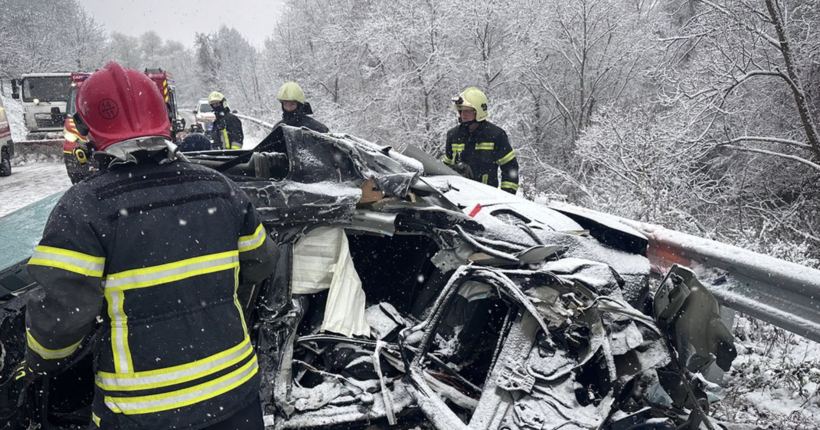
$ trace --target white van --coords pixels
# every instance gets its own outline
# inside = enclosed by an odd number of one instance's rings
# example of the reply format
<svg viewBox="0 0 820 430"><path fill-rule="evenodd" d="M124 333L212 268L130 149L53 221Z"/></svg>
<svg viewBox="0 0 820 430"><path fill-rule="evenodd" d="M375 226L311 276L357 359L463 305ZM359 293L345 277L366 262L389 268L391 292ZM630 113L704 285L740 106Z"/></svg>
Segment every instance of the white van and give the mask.
<svg viewBox="0 0 820 430"><path fill-rule="evenodd" d="M0 99L0 176L7 176L11 175L11 159L14 154L14 148L11 136L11 131L9 122L4 108L2 103L2 99Z"/></svg>
<svg viewBox="0 0 820 430"><path fill-rule="evenodd" d="M206 97L198 101L197 108L193 110L195 117L195 125L191 128L203 133L211 140L213 140L212 133L213 123L215 119L215 114Z"/></svg>

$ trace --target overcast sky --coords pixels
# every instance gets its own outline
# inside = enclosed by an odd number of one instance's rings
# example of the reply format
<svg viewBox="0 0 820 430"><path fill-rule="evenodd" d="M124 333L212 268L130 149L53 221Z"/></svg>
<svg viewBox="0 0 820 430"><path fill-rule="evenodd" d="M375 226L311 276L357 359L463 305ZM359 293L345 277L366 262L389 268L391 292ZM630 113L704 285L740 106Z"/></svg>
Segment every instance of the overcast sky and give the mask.
<svg viewBox="0 0 820 430"><path fill-rule="evenodd" d="M189 47L193 47L195 32L209 33L217 30L222 24L237 29L252 44L261 48L265 39L272 31L280 9L284 5L284 0L141 0L132 1L92 0L78 0L88 12L92 13L97 21L105 25L109 32L117 32L135 36L151 30L155 31L164 39L176 40Z"/></svg>

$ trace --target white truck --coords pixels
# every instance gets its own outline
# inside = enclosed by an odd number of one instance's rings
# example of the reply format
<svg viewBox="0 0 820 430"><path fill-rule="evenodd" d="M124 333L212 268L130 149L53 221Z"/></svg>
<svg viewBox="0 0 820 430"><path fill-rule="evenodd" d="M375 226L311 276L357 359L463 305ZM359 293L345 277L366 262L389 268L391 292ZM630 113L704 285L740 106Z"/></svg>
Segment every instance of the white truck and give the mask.
<svg viewBox="0 0 820 430"><path fill-rule="evenodd" d="M23 74L20 80L12 80L12 97L21 101L25 123L28 133L26 140L37 140L61 137L71 89L71 72L61 73L37 73Z"/></svg>

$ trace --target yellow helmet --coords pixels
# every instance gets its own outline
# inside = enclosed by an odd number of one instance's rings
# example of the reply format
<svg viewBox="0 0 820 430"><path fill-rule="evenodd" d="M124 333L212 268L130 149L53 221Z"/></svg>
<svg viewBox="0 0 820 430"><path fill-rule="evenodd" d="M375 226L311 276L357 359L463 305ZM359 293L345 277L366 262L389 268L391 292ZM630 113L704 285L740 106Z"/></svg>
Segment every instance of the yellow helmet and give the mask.
<svg viewBox="0 0 820 430"><path fill-rule="evenodd" d="M488 98L483 92L476 87L469 87L460 94L452 99L454 104L454 109L458 111L471 108L476 111L476 121L484 121L488 116Z"/></svg>
<svg viewBox="0 0 820 430"><path fill-rule="evenodd" d="M217 91L212 91L214 92L211 92L208 98L208 102L210 103L217 102L221 102L225 101L225 96L221 93Z"/></svg>
<svg viewBox="0 0 820 430"><path fill-rule="evenodd" d="M277 95L277 99L282 102L289 101L297 102L302 104L306 104L306 98L304 93L301 87L295 82L287 82L281 86L279 90Z"/></svg>

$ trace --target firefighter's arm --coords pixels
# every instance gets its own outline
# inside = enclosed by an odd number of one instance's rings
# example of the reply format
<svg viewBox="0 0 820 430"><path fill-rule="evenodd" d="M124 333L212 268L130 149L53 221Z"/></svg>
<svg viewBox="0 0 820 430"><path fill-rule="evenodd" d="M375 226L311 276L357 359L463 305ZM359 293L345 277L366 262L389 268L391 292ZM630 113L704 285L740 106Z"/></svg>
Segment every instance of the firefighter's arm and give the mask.
<svg viewBox="0 0 820 430"><path fill-rule="evenodd" d="M71 189L60 201L52 212L46 225L43 237L28 263L27 271L42 288L33 292L27 303L26 320L27 342L26 361L35 372L49 372L67 366L78 351L83 340L92 330L93 324L102 307L103 299L102 281L105 264L104 251L89 221L85 206Z"/></svg>
<svg viewBox="0 0 820 430"><path fill-rule="evenodd" d="M506 133L502 131L494 148L494 155L496 159L496 163L501 169L501 183L500 188L512 194L516 193L518 189L519 179L518 170L519 172L519 165L515 153L510 144Z"/></svg>
<svg viewBox="0 0 820 430"><path fill-rule="evenodd" d="M244 140L244 136L242 123L240 119L235 116L231 115L229 119L227 128L229 137L231 144L239 144L240 149Z"/></svg>
<svg viewBox="0 0 820 430"><path fill-rule="evenodd" d="M241 217L240 236L238 240L238 245L240 268L240 275L243 283L259 283L273 273L279 253L276 245L269 236L256 210L243 191L231 183L240 203Z"/></svg>
<svg viewBox="0 0 820 430"><path fill-rule="evenodd" d="M447 164L451 166L454 165L455 160L454 155L452 149L452 140L449 132L446 139L445 148L445 154L442 160L445 164Z"/></svg>

